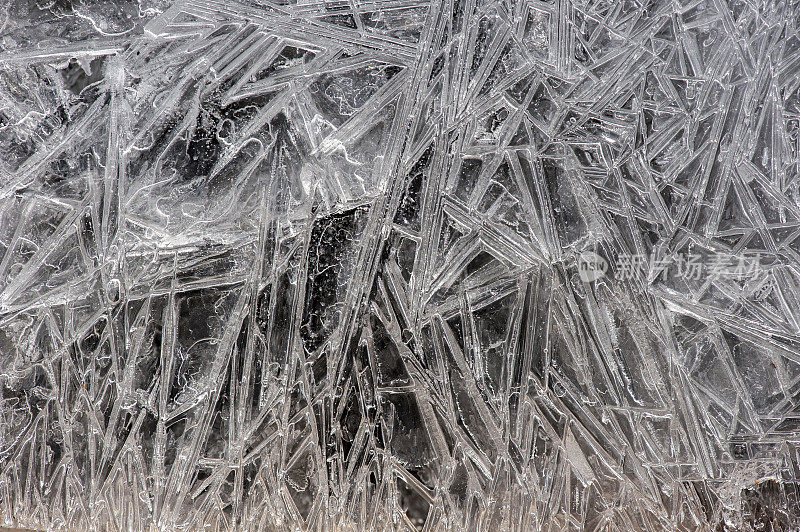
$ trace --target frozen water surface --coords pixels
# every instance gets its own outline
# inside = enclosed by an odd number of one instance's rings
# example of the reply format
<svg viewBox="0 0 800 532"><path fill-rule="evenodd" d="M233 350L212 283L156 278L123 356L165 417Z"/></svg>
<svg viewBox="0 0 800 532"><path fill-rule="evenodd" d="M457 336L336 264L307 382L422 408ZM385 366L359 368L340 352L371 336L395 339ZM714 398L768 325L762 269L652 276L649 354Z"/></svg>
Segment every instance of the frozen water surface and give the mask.
<svg viewBox="0 0 800 532"><path fill-rule="evenodd" d="M746 0L9 0L0 7L0 524L33 529L118 530L798 530L800 523L800 7L795 1Z"/></svg>

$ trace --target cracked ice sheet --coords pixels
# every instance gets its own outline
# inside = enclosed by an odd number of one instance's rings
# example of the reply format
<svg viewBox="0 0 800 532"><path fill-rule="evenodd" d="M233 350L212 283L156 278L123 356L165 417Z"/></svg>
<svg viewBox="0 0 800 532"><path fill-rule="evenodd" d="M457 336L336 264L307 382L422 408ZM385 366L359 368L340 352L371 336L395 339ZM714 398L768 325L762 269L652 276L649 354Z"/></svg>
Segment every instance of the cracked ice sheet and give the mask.
<svg viewBox="0 0 800 532"><path fill-rule="evenodd" d="M649 530L794 529L800 522L798 495L800 424L800 201L798 193L800 110L798 6L766 1L432 0L273 1L70 1L5 3L0 18L0 519L3 525L37 529L484 530Z"/></svg>

